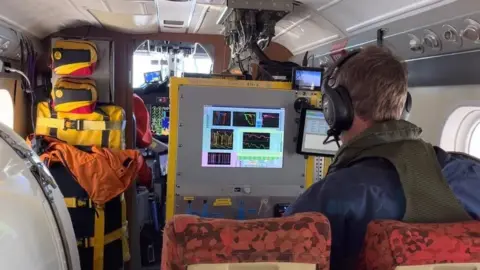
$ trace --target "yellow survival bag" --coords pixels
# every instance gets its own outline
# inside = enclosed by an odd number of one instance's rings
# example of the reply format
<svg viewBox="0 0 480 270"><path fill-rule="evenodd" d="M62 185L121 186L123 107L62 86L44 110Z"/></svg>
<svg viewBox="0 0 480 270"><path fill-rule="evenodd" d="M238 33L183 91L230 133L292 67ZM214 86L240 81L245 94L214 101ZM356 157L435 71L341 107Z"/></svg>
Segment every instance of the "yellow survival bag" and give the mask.
<svg viewBox="0 0 480 270"><path fill-rule="evenodd" d="M37 120L35 133L38 135L45 135L57 138L71 145L78 146L95 146L118 149L124 149L125 143L124 134L125 124L125 114L123 109L119 106L107 104L105 105L97 104L95 111L89 114L79 114L67 112L57 112L50 106L48 102L41 102L37 104Z"/></svg>
<svg viewBox="0 0 480 270"><path fill-rule="evenodd" d="M52 49L52 70L58 75L87 76L93 75L98 59L98 54L96 45L93 42L84 40L56 40Z"/></svg>

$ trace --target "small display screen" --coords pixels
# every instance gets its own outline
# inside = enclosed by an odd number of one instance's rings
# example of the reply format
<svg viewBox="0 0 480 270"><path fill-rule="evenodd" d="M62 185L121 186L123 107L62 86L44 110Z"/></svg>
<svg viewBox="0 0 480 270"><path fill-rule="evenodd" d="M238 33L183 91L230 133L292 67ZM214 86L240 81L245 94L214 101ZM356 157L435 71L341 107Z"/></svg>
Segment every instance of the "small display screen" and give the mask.
<svg viewBox="0 0 480 270"><path fill-rule="evenodd" d="M204 106L202 158L202 167L228 167L251 168L283 168L283 163L284 130L285 108L262 108L240 107Z"/></svg>
<svg viewBox="0 0 480 270"><path fill-rule="evenodd" d="M301 149L303 153L321 154L330 155L334 155L337 150L338 150L338 146L334 143L332 143L325 145L324 142L327 137L327 133L329 129L329 127L321 110L311 110L307 109L305 113L303 137Z"/></svg>
<svg viewBox="0 0 480 270"><path fill-rule="evenodd" d="M315 90L321 88L322 75L322 71L320 70L300 70L300 69L295 71L295 78L296 88L304 90Z"/></svg>
<svg viewBox="0 0 480 270"><path fill-rule="evenodd" d="M150 72L144 73L144 74L145 83L151 83L157 81L161 81L162 79L161 72L159 71L153 71L155 72Z"/></svg>
<svg viewBox="0 0 480 270"><path fill-rule="evenodd" d="M169 135L169 127L170 109L169 107L155 106L151 106L150 112L151 122L151 127L152 131L159 135Z"/></svg>

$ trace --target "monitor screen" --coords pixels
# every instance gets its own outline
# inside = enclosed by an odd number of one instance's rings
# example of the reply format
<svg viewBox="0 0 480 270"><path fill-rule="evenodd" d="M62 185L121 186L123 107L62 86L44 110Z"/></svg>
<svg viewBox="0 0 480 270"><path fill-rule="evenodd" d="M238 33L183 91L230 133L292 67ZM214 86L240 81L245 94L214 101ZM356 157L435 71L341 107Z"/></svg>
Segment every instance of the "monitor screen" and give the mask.
<svg viewBox="0 0 480 270"><path fill-rule="evenodd" d="M251 168L283 168L283 163L285 108L262 108L240 107L208 106L204 106L202 158L202 167L228 167Z"/></svg>
<svg viewBox="0 0 480 270"><path fill-rule="evenodd" d="M150 72L144 73L145 84L146 82L147 84L156 81L160 81L162 80L161 71L153 71L155 72Z"/></svg>
<svg viewBox="0 0 480 270"><path fill-rule="evenodd" d="M150 112L151 122L151 127L152 131L159 135L169 135L169 127L170 109L169 107L155 106L151 106Z"/></svg>
<svg viewBox="0 0 480 270"><path fill-rule="evenodd" d="M337 143L324 144L324 142L327 137L327 132L329 128L322 111L317 109L306 109L305 112L302 112L302 116L303 130L300 135L302 136L301 143L301 153L305 154L322 155L330 156L335 154L338 149Z"/></svg>
<svg viewBox="0 0 480 270"><path fill-rule="evenodd" d="M321 88L322 72L321 70L307 70L297 69L295 73L295 81L296 87L297 89L306 90L317 90Z"/></svg>

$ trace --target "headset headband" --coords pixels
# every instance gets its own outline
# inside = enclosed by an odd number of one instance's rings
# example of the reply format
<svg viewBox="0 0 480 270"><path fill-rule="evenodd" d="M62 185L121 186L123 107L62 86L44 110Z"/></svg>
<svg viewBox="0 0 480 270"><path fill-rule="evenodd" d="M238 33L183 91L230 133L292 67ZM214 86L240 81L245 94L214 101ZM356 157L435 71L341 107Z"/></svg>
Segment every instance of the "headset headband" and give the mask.
<svg viewBox="0 0 480 270"><path fill-rule="evenodd" d="M328 87L333 88L334 81L331 85L331 81L335 79L335 75L337 74L339 69L347 62L352 58L361 52L361 49L356 49L347 53L347 55L343 56L337 61L335 63L327 74L326 79L325 81Z"/></svg>

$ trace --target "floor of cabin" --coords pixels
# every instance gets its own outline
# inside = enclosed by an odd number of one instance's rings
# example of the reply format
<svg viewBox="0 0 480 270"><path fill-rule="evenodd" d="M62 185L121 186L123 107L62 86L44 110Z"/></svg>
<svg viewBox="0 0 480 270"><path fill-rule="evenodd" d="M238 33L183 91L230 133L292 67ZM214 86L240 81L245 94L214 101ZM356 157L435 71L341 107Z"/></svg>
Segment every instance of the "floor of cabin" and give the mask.
<svg viewBox="0 0 480 270"><path fill-rule="evenodd" d="M150 266L144 267L142 267L142 270L160 270L161 265L160 264L159 262L158 264Z"/></svg>

